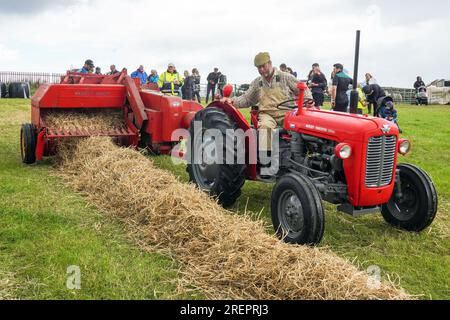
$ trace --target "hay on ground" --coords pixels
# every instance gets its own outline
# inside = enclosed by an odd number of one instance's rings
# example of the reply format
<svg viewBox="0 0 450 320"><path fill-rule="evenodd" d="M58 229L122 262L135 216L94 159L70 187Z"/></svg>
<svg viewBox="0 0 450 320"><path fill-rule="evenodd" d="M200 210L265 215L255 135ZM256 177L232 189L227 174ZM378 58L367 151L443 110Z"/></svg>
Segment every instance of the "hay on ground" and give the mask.
<svg viewBox="0 0 450 320"><path fill-rule="evenodd" d="M354 265L326 249L289 245L268 234L262 222L228 212L193 186L180 183L172 174L153 167L153 162L134 150L117 148L108 138L93 137L82 141L74 148L61 149L61 165L58 172L68 184L83 194L102 211L109 215L120 218L132 227L134 238L145 248L158 248L170 252L182 265L183 283L198 289L211 299L277 299L286 300L309 299L406 299L411 298L391 283L383 282L377 286L370 286L373 282L367 273L360 271Z"/></svg>
<svg viewBox="0 0 450 320"><path fill-rule="evenodd" d="M0 300L9 300L13 299L13 292L16 288L16 283L15 283L13 274L4 272L0 270Z"/></svg>

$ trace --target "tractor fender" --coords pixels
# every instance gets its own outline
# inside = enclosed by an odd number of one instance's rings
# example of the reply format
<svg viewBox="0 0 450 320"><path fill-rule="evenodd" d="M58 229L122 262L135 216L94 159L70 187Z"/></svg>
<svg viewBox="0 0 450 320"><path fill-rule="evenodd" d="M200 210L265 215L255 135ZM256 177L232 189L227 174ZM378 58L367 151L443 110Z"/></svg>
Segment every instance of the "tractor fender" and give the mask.
<svg viewBox="0 0 450 320"><path fill-rule="evenodd" d="M248 122L237 108L232 105L228 103L223 103L219 101L215 101L210 104L209 104L207 108L212 107L220 108L221 109L235 120L239 127L241 129L245 132L251 128L250 124Z"/></svg>
<svg viewBox="0 0 450 320"><path fill-rule="evenodd" d="M189 129L192 121L194 119L196 112L192 111L190 112L189 112L183 117L182 122L182 128L187 129Z"/></svg>

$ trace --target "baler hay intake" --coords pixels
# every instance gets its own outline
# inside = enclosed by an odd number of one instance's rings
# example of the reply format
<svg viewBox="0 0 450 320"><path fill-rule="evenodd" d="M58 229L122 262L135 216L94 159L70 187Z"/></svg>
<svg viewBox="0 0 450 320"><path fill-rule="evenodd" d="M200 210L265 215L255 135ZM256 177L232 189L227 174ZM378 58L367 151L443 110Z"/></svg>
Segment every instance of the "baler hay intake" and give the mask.
<svg viewBox="0 0 450 320"><path fill-rule="evenodd" d="M23 163L31 164L57 152L57 144L60 140L72 138L80 138L94 136L108 136L113 138L115 142L123 146L138 146L147 147L157 153L168 154L175 144L179 143L179 137L172 137L174 130L182 128L187 129L196 112L202 108L199 104L189 101L184 101L177 97L165 96L155 89L141 88L138 83L124 72L110 76L73 73L69 72L62 78L60 84L44 84L37 91L32 100L31 123L22 125L21 136L21 151Z"/></svg>

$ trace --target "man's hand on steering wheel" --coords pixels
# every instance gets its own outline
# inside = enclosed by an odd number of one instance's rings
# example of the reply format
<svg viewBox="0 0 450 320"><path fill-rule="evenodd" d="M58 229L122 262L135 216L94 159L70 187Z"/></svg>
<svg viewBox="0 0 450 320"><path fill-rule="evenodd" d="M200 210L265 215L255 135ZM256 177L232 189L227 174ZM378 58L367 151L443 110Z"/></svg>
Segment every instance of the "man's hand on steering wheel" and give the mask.
<svg viewBox="0 0 450 320"><path fill-rule="evenodd" d="M308 108L314 107L315 105L315 101L313 99L309 99L305 102L305 106Z"/></svg>
<svg viewBox="0 0 450 320"><path fill-rule="evenodd" d="M229 98L221 98L220 101L221 103L225 103L233 105L233 99Z"/></svg>

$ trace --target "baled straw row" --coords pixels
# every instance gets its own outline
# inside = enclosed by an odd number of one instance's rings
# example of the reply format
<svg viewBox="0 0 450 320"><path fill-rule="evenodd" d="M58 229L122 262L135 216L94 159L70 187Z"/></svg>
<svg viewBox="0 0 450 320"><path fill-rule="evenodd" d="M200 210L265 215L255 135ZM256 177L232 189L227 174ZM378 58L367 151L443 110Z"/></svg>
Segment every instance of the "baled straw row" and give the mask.
<svg viewBox="0 0 450 320"><path fill-rule="evenodd" d="M131 225L136 240L145 248L157 248L171 253L182 266L183 283L198 289L211 299L406 299L411 297L390 283L384 282L377 286L369 286L373 282L367 273L359 271L353 264L324 249L287 245L267 233L262 222L252 221L249 217L236 215L224 209L193 186L180 183L173 175L154 167L153 162L134 150L117 148L109 139L94 137L80 142L75 148L60 149L61 164L59 172L68 184L84 195L103 212L121 219Z"/></svg>

